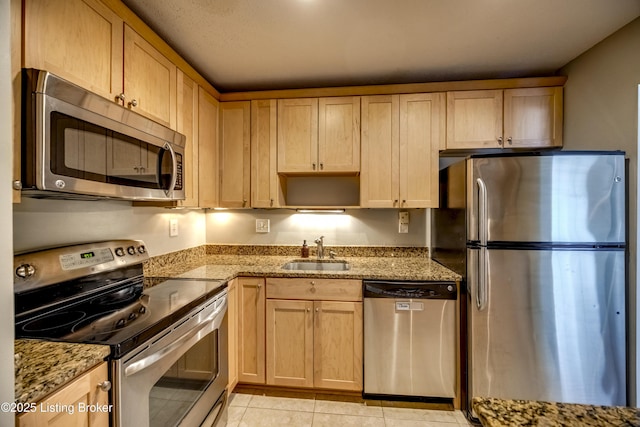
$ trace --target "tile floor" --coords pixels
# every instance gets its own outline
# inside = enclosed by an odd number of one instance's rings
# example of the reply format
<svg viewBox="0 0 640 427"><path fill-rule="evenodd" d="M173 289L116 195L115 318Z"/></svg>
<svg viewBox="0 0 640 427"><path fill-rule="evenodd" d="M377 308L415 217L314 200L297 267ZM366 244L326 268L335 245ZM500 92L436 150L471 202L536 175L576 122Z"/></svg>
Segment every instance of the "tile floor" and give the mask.
<svg viewBox="0 0 640 427"><path fill-rule="evenodd" d="M449 405L363 400L357 397L319 394L320 393L298 393L240 389L231 394L228 410L228 427L277 427L305 427L341 427L345 426L382 427L412 427L416 426L433 427L447 427L472 426L460 411L454 411Z"/></svg>

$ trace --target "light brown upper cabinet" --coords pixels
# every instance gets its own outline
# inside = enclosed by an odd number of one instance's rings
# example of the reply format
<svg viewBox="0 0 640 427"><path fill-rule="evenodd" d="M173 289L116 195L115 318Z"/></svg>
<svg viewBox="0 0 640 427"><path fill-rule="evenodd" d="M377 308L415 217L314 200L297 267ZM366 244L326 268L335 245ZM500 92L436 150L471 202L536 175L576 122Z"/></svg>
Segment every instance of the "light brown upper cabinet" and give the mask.
<svg viewBox="0 0 640 427"><path fill-rule="evenodd" d="M278 174L312 174L316 173L337 174L357 174L359 170L360 154L360 97L334 97L326 98L278 99L277 129L278 151Z"/></svg>
<svg viewBox="0 0 640 427"><path fill-rule="evenodd" d="M526 147L533 148L561 147L563 115L562 87L541 87L516 89L469 91L456 91L447 93L447 130L446 149L520 148Z"/></svg>
<svg viewBox="0 0 640 427"><path fill-rule="evenodd" d="M283 196L279 178L277 174L277 100L253 100L251 104L251 206L255 208L271 208L280 207Z"/></svg>
<svg viewBox="0 0 640 427"><path fill-rule="evenodd" d="M24 64L26 68L34 68L49 71L69 81L114 101L123 90L123 20L98 0L34 0L24 2Z"/></svg>
<svg viewBox="0 0 640 427"><path fill-rule="evenodd" d="M47 70L69 81L123 105L172 129L176 129L176 101L177 67L130 27L113 11L98 0L35 0L25 2L24 37L25 54L24 59L25 67Z"/></svg>
<svg viewBox="0 0 640 427"><path fill-rule="evenodd" d="M438 206L438 150L444 144L445 116L445 93L440 93L373 96L362 98L362 160L360 180L360 203L361 207L380 208L422 208Z"/></svg>
<svg viewBox="0 0 640 427"><path fill-rule="evenodd" d="M124 82L123 101L125 106L136 112L173 129L176 129L176 100L177 68L174 64L125 23L124 28Z"/></svg>
<svg viewBox="0 0 640 427"><path fill-rule="evenodd" d="M250 206L250 109L250 101L240 101L236 102L226 102L220 103L219 122L220 166L220 181L219 206L226 208L244 208Z"/></svg>
<svg viewBox="0 0 640 427"><path fill-rule="evenodd" d="M219 154L218 127L219 102L210 94L200 87L198 89L198 134L199 154L198 158L199 180L199 206L205 208L219 207Z"/></svg>
<svg viewBox="0 0 640 427"><path fill-rule="evenodd" d="M185 135L186 139L183 163L183 183L185 190L185 200L176 202L178 206L187 207L199 207L198 174L198 157L199 153L198 138L198 92L199 88L196 83L180 70L178 70L177 81L177 105L178 109L177 120L177 131Z"/></svg>

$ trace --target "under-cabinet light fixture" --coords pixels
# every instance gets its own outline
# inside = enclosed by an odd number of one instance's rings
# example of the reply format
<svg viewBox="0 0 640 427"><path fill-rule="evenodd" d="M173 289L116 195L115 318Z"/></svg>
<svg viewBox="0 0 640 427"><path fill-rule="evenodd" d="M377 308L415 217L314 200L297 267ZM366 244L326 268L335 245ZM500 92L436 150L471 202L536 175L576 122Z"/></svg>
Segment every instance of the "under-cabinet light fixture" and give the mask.
<svg viewBox="0 0 640 427"><path fill-rule="evenodd" d="M297 214L298 213L333 213L331 214L344 213L346 209L310 209L306 208L304 209L296 209Z"/></svg>

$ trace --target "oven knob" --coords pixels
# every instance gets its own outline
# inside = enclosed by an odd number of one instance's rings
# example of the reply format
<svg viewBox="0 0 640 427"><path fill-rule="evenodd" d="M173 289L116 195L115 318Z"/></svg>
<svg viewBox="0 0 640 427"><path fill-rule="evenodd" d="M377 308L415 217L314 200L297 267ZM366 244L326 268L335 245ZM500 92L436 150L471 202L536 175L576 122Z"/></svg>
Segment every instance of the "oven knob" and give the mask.
<svg viewBox="0 0 640 427"><path fill-rule="evenodd" d="M144 314L146 311L146 307L142 306L143 307L140 307L138 311L140 312L138 313Z"/></svg>
<svg viewBox="0 0 640 427"><path fill-rule="evenodd" d="M146 249L144 245L142 245L138 247L138 251L140 254L144 254L146 251Z"/></svg>
<svg viewBox="0 0 640 427"><path fill-rule="evenodd" d="M133 255L137 254L136 253L135 247L133 246L131 246L127 248L127 250L128 254Z"/></svg>
<svg viewBox="0 0 640 427"><path fill-rule="evenodd" d="M137 314L133 312L129 314L128 319L129 320L134 320L137 316Z"/></svg>
<svg viewBox="0 0 640 427"><path fill-rule="evenodd" d="M30 277L34 275L36 270L34 269L36 268L31 265L27 264L24 264L19 266L16 270L16 274L17 276L22 278L26 278Z"/></svg>
<svg viewBox="0 0 640 427"><path fill-rule="evenodd" d="M125 255L124 249L121 247L119 247L115 249L115 254L119 257L121 257Z"/></svg>
<svg viewBox="0 0 640 427"><path fill-rule="evenodd" d="M126 322L125 319L121 319L115 324L116 328L120 328L124 326Z"/></svg>

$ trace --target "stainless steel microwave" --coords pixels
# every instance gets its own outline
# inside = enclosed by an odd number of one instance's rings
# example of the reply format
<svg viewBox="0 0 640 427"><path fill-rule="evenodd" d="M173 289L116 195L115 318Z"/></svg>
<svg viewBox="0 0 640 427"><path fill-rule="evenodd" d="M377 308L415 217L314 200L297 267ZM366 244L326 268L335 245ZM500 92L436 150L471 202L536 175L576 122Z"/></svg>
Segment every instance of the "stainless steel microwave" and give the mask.
<svg viewBox="0 0 640 427"><path fill-rule="evenodd" d="M23 72L23 95L24 107L22 121L23 142L22 147L22 187L24 196L79 199L108 198L131 200L155 200L168 201L185 199L183 163L185 136L124 107L62 79L46 71L25 68Z"/></svg>

